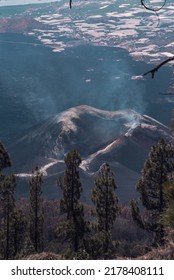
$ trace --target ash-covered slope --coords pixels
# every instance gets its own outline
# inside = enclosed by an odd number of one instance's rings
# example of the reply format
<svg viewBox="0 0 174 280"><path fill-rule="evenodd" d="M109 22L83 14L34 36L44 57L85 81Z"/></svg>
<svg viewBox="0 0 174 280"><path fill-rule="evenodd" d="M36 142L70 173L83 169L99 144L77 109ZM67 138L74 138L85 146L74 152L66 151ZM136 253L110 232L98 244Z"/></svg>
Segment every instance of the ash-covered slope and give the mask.
<svg viewBox="0 0 174 280"><path fill-rule="evenodd" d="M102 162L108 161L115 163L115 161L121 164L134 171L139 173L143 166L144 161L148 154L152 145L156 144L159 140L159 139L163 138L170 142L171 142L173 135L172 137L171 131L167 127L153 119L145 115L141 116L135 112L131 111L132 115L132 120L134 116L135 121L129 121L123 124L128 129L118 137L116 139L89 156L88 159L83 161L82 167L86 170L95 168L95 166L100 166ZM127 111L123 112L127 115Z"/></svg>
<svg viewBox="0 0 174 280"><path fill-rule="evenodd" d="M132 110L111 112L99 110L88 106L78 106L70 109L59 114L43 123L38 125L30 130L30 132L17 140L10 149L15 154L14 159L20 158L19 165L21 165L22 157L25 161L25 163L32 161L36 158L46 158L63 159L65 154L72 149L75 148L81 153L82 157L86 157L91 154L96 152L106 145L113 142L121 135L127 132L136 122L139 123L139 118L142 117Z"/></svg>
<svg viewBox="0 0 174 280"><path fill-rule="evenodd" d="M65 167L63 161L64 157L71 149L76 148L80 153L82 157L81 172L83 183L86 188L90 188L93 180L96 176L100 168L104 162L109 163L117 178L117 182L121 189L128 197L133 190L151 146L157 143L160 138L164 138L170 141L172 140L172 135L170 131L166 126L147 116L138 113L130 109L110 112L101 110L88 106L83 105L69 109L61 113L41 124L35 127L26 135L16 141L9 149L13 162L19 173L28 173L36 165L41 166L43 172L48 179L55 177L57 173L62 173Z"/></svg>

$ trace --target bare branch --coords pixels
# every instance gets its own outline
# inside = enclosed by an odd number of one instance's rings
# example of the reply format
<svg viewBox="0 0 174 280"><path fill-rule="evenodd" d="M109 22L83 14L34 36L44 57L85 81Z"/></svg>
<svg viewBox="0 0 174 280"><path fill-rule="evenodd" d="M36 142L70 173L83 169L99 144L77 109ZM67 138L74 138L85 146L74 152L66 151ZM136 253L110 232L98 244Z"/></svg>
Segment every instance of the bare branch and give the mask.
<svg viewBox="0 0 174 280"><path fill-rule="evenodd" d="M171 57L165 60L158 65L156 67L149 71L143 74L143 76L147 75L151 73L152 77L152 79L153 79L155 75L155 71L156 72L164 65L173 60L174 60L174 56Z"/></svg>
<svg viewBox="0 0 174 280"><path fill-rule="evenodd" d="M141 5L147 10L151 11L156 12L162 9L165 5L167 1L168 0L164 0L163 4L158 8L154 9L156 8L150 8L143 2L146 0L141 0Z"/></svg>

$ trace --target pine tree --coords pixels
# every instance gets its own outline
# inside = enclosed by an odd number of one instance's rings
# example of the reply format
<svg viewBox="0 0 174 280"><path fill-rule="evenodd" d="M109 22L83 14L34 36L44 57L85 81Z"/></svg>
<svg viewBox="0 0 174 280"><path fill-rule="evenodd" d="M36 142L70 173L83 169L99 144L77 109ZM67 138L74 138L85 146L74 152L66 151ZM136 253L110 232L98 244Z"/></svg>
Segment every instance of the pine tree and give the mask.
<svg viewBox="0 0 174 280"><path fill-rule="evenodd" d="M41 252L43 249L43 218L42 199L42 191L41 187L43 183L42 175L37 166L33 172L33 174L31 180L29 181L30 187L30 208L29 212L30 228L30 238L36 252Z"/></svg>
<svg viewBox="0 0 174 280"><path fill-rule="evenodd" d="M72 150L72 151L68 153L64 160L67 168L66 168L64 176L58 178L57 182L58 186L62 189L63 197L60 202L60 208L62 214L66 214L66 219L59 225L58 229L59 235L63 235L65 240L70 243L70 249L72 254L77 253L80 246L80 242L82 243L83 238L85 233L84 211L82 203L79 202L82 190L82 185L80 181L80 177L78 168L81 162L80 154L76 150Z"/></svg>
<svg viewBox="0 0 174 280"><path fill-rule="evenodd" d="M164 191L166 198L167 196L168 202L168 206L167 208L162 215L161 220L161 221L163 225L168 227L172 229L174 229L174 180L170 180L172 181L164 185Z"/></svg>
<svg viewBox="0 0 174 280"><path fill-rule="evenodd" d="M8 259L13 257L14 253L12 243L12 225L13 215L15 204L15 194L16 180L14 175L10 175L2 173L2 169L9 167L11 167L11 163L10 158L6 150L2 144L0 142L0 215L1 233L0 231L1 239L0 245L1 249L1 254L3 259Z"/></svg>
<svg viewBox="0 0 174 280"><path fill-rule="evenodd" d="M0 173L2 170L3 169L7 167L11 167L11 162L8 154L6 150L0 141Z"/></svg>
<svg viewBox="0 0 174 280"><path fill-rule="evenodd" d="M105 258L109 258L113 248L112 235L111 236L113 226L117 216L118 216L120 210L118 204L118 198L115 192L116 188L116 185L113 173L112 173L108 164L104 164L98 177L95 181L95 186L92 191L92 201L95 206L95 210L94 214L97 218L97 222L96 227L97 233L91 241L94 245L92 250L96 250L96 252L101 248L100 254ZM99 247L95 249L94 247Z"/></svg>
<svg viewBox="0 0 174 280"><path fill-rule="evenodd" d="M15 194L16 180L14 175L5 175L1 173L0 178L0 191L1 211L1 234L3 238L1 245L3 248L3 252L2 254L4 259L14 258L13 241L13 236L12 229L13 221L13 217L15 205Z"/></svg>
<svg viewBox="0 0 174 280"><path fill-rule="evenodd" d="M26 237L27 235L27 220L23 213L20 209L15 208L14 210L13 217L12 227L13 229L13 240L14 254L15 258L19 258L24 246Z"/></svg>
<svg viewBox="0 0 174 280"><path fill-rule="evenodd" d="M164 225L160 222L160 218L167 206L167 201L166 197L164 193L164 184L170 180L170 175L174 168L173 159L172 161L173 153L173 147L162 139L157 143L159 144L153 146L145 163L143 168L141 177L137 185L137 190L140 194L140 200L142 204L146 210L146 214L142 217L137 201L131 201L132 213L133 217L137 224L143 228L154 233L153 246L160 246L164 244Z"/></svg>

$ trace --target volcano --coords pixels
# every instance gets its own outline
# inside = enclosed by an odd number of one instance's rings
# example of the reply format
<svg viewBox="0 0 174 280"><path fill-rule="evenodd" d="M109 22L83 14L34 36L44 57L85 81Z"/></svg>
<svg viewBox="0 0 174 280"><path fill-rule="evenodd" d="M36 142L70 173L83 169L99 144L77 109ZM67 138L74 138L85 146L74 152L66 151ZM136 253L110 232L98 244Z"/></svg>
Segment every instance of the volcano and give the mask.
<svg viewBox="0 0 174 280"><path fill-rule="evenodd" d="M56 181L56 177L64 172L65 168L64 159L65 155L72 149L76 149L80 152L82 160L80 167L81 176L85 192L89 194L89 191L94 183L94 181L104 163L108 163L115 175L120 196L125 201L136 195L135 187L146 159L151 147L157 143L162 137L171 143L173 136L169 128L152 118L146 115L142 115L130 109L115 111L106 111L98 109L85 105L74 107L62 112L42 123L34 127L14 143L8 147L13 164L18 173L18 177L26 178L31 176L31 171L36 165L39 166L45 178L45 185L51 185ZM46 191L51 194L52 191L50 187Z"/></svg>

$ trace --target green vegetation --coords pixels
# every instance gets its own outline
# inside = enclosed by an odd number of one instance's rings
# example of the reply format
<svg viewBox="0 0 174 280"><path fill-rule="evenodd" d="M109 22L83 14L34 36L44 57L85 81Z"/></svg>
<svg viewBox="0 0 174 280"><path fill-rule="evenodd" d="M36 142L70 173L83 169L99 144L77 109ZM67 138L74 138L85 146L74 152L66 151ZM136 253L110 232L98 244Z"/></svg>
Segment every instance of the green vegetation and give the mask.
<svg viewBox="0 0 174 280"><path fill-rule="evenodd" d="M15 176L13 175L7 175L1 174L0 179L0 191L1 211L2 215L1 224L1 241L2 255L5 259L9 259L13 257L14 253L13 251L14 247L13 232L13 222L15 205L15 201L14 194L16 185Z"/></svg>
<svg viewBox="0 0 174 280"><path fill-rule="evenodd" d="M83 239L86 229L84 218L84 211L82 203L79 202L82 190L82 185L80 179L78 168L81 162L81 159L79 154L76 150L72 150L74 151L69 152L65 158L65 163L67 167L65 171L65 175L63 177L59 177L57 181L58 186L60 186L62 190L63 194L63 198L60 202L60 209L62 214L66 214L66 217L60 225L59 224L58 233L60 236L64 235L64 240L68 241L70 245L70 253L76 253L79 251L80 243Z"/></svg>
<svg viewBox="0 0 174 280"><path fill-rule="evenodd" d="M6 150L2 144L0 142L0 173L2 170L3 169L7 167L10 167L11 166L11 162L8 154Z"/></svg>
<svg viewBox="0 0 174 280"><path fill-rule="evenodd" d="M174 229L174 182L173 177L171 181L171 182L166 183L164 186L164 191L165 195L167 198L168 202L168 206L167 208L162 215L161 220L161 221L163 225L171 228Z"/></svg>
<svg viewBox="0 0 174 280"><path fill-rule="evenodd" d="M140 200L142 204L145 208L146 212L143 217L140 213L140 210L138 206L138 202L133 201L131 202L132 208L132 213L135 220L144 230L150 231L154 233L153 244L155 246L159 246L164 245L164 227L160 220L160 218L164 212L167 207L167 198L164 192L164 186L171 178L170 174L174 171L173 156L173 149L171 145L167 143L162 139L158 144L152 147L148 158L145 163L142 171L142 175L137 185L137 190L140 194Z"/></svg>
<svg viewBox="0 0 174 280"><path fill-rule="evenodd" d="M12 258L14 254L13 225L13 220L15 205L15 199L14 195L16 184L15 176L11 174L10 175L2 173L2 169L6 168L11 166L11 164L9 156L3 145L0 142L0 211L1 219L0 223L1 227L0 236L1 237L0 242L0 252L2 256L2 258L7 259Z"/></svg>
<svg viewBox="0 0 174 280"><path fill-rule="evenodd" d="M112 238L112 231L114 223L119 212L118 202L118 198L115 193L116 185L113 173L112 173L108 164L104 164L98 177L95 181L95 186L92 191L92 202L94 203L95 207L93 214L97 219L94 225L94 229L97 231L91 240L91 246L92 254L93 258L99 257L99 256L105 259L110 258L115 249Z"/></svg>
<svg viewBox="0 0 174 280"><path fill-rule="evenodd" d="M75 150L70 151L65 158L66 169L63 176L57 178L57 185L62 189L62 199L53 201L43 200L42 193L43 176L38 167L35 168L29 181L30 191L30 195L28 199L20 199L20 201L15 199L16 179L14 174L2 173L3 168L12 166L7 152L1 143L0 146L0 227L0 259L16 259L27 258L27 255L32 254L33 259L35 254L43 252L43 248L52 258L87 259L108 259L130 257L147 258L154 255L151 245L162 248L165 242L164 234L166 227L171 232L174 226L174 181L172 176L174 167L173 162L173 147L161 139L151 150L143 168L141 177L137 185L137 189L140 194L140 200L130 202L132 207L119 205L119 200L116 194L116 185L115 178L108 164L104 164L99 172L92 190L91 201L91 206L81 202L81 195L83 190L80 178L79 166L81 162L80 154ZM165 247L167 253L170 245L166 243ZM160 254L163 258L165 254L160 248ZM139 201L143 204L140 209L138 205ZM47 254L42 253L45 259Z"/></svg>
<svg viewBox="0 0 174 280"><path fill-rule="evenodd" d="M43 249L43 223L42 204L42 199L41 194L42 196L42 191L41 187L43 182L42 178L42 174L40 172L38 167L37 166L33 172L32 171L33 174L31 180L29 181L30 187L30 205L29 218L30 238L36 252L41 252Z"/></svg>

